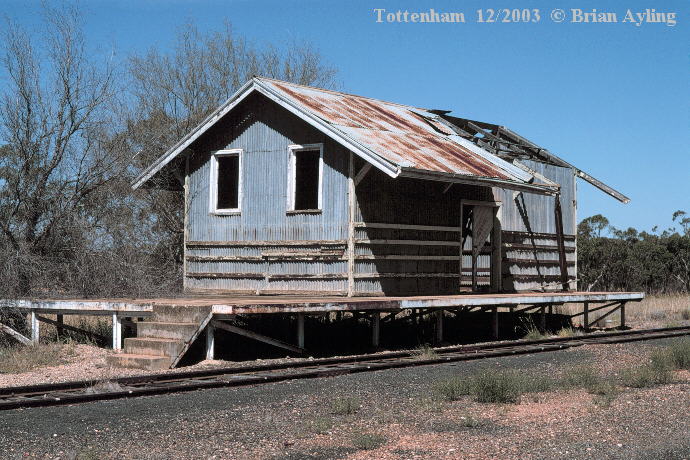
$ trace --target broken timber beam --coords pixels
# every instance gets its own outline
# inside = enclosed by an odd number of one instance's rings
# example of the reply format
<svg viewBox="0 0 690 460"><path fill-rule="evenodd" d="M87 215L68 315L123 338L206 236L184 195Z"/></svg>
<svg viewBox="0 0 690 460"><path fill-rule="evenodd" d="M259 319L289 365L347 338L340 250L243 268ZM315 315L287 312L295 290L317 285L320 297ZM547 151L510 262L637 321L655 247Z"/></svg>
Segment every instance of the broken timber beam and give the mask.
<svg viewBox="0 0 690 460"><path fill-rule="evenodd" d="M10 327L0 322L0 330L6 333L25 345L31 345L32 343L31 339L27 338L22 334L16 331Z"/></svg>
<svg viewBox="0 0 690 460"><path fill-rule="evenodd" d="M246 337L255 340L265 343L297 353L303 354L307 351L303 348L296 347L285 342L275 339L266 336L255 332L240 328L218 320L213 320L211 323L215 328L220 329Z"/></svg>

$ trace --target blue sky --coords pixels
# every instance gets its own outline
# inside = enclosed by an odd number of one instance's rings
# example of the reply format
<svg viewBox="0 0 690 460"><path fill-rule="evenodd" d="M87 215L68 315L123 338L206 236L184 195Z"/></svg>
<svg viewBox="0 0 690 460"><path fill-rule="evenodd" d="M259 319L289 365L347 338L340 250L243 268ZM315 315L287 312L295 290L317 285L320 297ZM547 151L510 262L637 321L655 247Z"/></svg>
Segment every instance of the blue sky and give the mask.
<svg viewBox="0 0 690 460"><path fill-rule="evenodd" d="M486 2L433 0L424 2L357 1L142 0L82 1L88 37L103 45L114 44L120 56L144 51L151 46L168 47L173 43L176 27L191 20L201 29L218 29L228 20L236 31L258 43L283 43L293 40L311 41L338 71L343 91L417 106L452 110L455 115L506 125L629 196L633 202L625 206L580 180L579 185L579 219L597 213L605 214L616 227L665 228L671 225L671 214L678 209L690 210L690 65L690 4L684 0L663 2L562 0L557 2L518 0L493 2L495 7L539 9L541 18L537 24L476 23L477 9L488 7ZM621 22L628 8L637 13L653 7L657 12L675 12L677 23L673 28L659 23L646 23L638 27L629 23L569 23L572 8L615 12ZM394 13L398 10L464 12L465 24L376 23L375 7ZM39 1L4 0L4 13L30 27L38 24ZM562 23L554 23L549 16L553 8L562 8L569 17Z"/></svg>

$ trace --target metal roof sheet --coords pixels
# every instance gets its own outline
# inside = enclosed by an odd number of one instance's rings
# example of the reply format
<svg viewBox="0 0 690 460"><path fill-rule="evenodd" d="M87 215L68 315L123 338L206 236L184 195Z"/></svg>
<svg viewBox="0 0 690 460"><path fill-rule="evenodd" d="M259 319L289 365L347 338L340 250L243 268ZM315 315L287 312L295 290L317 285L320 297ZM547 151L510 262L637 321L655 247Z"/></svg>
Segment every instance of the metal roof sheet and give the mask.
<svg viewBox="0 0 690 460"><path fill-rule="evenodd" d="M534 178L526 172L461 138L436 115L424 109L333 91L310 87L264 78L256 78L261 82L304 110L308 111L345 135L398 167L433 172L523 182L529 182Z"/></svg>

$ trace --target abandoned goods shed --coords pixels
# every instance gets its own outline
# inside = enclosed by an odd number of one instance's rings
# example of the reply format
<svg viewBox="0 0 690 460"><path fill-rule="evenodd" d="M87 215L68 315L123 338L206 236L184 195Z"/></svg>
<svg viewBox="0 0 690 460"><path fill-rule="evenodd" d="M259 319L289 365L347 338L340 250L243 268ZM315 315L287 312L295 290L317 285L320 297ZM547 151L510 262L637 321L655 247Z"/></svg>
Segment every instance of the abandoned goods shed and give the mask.
<svg viewBox="0 0 690 460"><path fill-rule="evenodd" d="M625 196L505 127L451 116L447 111L429 110L254 76L210 116L134 179L133 187L179 187L185 191L184 287L186 292L216 292L242 294L310 294L358 296L437 295L465 292L507 292L575 289L577 277L576 250L576 177L582 178L622 202L629 201Z"/></svg>

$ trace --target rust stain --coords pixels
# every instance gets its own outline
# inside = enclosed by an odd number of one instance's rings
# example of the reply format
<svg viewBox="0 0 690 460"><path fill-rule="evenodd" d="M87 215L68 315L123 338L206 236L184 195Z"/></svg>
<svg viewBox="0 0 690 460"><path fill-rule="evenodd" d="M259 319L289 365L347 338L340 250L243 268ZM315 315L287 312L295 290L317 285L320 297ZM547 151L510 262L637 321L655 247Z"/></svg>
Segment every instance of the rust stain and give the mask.
<svg viewBox="0 0 690 460"><path fill-rule="evenodd" d="M449 138L451 131L434 120L431 113L427 119L419 113L425 110L347 94L293 85L275 81L268 82L279 89L315 115L337 127L352 128L346 132L356 137L357 141L367 146L383 157L395 163L405 161L410 167L436 172L462 174L511 180L513 178L497 166Z"/></svg>

